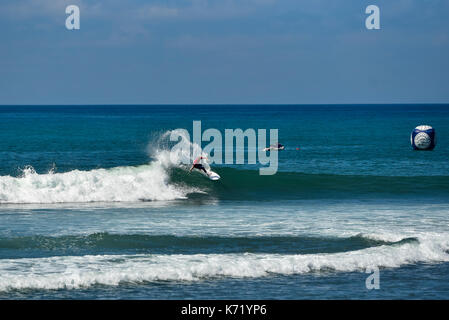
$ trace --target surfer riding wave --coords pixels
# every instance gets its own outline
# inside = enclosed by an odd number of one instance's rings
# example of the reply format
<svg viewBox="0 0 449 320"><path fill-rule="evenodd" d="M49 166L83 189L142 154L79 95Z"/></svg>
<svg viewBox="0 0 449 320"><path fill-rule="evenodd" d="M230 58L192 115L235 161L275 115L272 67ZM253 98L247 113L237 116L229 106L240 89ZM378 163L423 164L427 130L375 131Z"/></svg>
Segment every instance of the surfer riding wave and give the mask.
<svg viewBox="0 0 449 320"><path fill-rule="evenodd" d="M217 173L212 171L206 160L208 160L208 158L204 156L199 156L201 157L196 158L193 163L189 171L189 174L194 169L196 169L200 171L203 171L210 180L218 180L221 178L220 177ZM204 164L200 162L204 159Z"/></svg>
<svg viewBox="0 0 449 320"><path fill-rule="evenodd" d="M207 160L207 157L199 156L201 157L196 158L193 163L189 171L189 173L194 169L200 170L204 171L209 177L209 175L205 167L201 164L201 160Z"/></svg>

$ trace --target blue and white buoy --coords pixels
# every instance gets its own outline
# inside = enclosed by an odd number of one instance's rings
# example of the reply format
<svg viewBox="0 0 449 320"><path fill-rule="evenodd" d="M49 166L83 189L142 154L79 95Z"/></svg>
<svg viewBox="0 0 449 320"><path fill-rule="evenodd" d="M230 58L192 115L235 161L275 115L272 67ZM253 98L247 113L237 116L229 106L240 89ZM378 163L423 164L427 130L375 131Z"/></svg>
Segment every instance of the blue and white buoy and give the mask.
<svg viewBox="0 0 449 320"><path fill-rule="evenodd" d="M414 150L433 150L436 144L436 140L435 129L430 126L426 125L422 125L417 127L412 131L411 136L411 144Z"/></svg>

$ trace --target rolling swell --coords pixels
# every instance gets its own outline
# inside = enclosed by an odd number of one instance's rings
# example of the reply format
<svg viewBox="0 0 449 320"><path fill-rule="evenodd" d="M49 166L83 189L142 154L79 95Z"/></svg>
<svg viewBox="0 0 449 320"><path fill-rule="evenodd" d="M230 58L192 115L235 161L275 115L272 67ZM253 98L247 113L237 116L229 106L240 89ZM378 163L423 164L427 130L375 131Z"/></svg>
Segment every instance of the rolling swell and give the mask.
<svg viewBox="0 0 449 320"><path fill-rule="evenodd" d="M141 284L172 281L176 283L227 278L251 278L270 277L278 275L317 274L327 274L337 272L363 272L374 266L381 268L398 268L405 265L424 263L447 262L449 258L445 250L447 245L437 247L433 241L409 240L404 239L402 243L378 246L347 252L304 254L256 253L226 253L166 254L142 253L134 254L68 255L14 259L0 259L0 292L36 289L73 289L86 288L99 285L116 286L123 284ZM50 270L50 272L36 272L36 270Z"/></svg>
<svg viewBox="0 0 449 320"><path fill-rule="evenodd" d="M296 172L280 172L271 176L260 176L258 170L243 170L231 168L213 168L222 178L216 182L209 181L198 173L187 175L184 170L174 169L171 174L171 180L176 183L205 187L208 195L223 199L237 200L242 199L270 200L277 199L341 198L404 196L411 196L415 197L426 196L440 196L449 197L449 176L384 176L350 175L308 174Z"/></svg>
<svg viewBox="0 0 449 320"><path fill-rule="evenodd" d="M140 234L125 234L96 233L88 235L46 236L26 236L11 238L0 238L0 258L35 257L42 257L59 255L108 254L133 254L140 253L163 254L206 254L219 253L223 254L234 253L266 253L289 254L310 254L347 252L381 246L401 245L409 243L419 243L418 238L404 238L398 241L389 241L369 238L361 234L345 238L309 236L262 236L242 237L199 236L150 235Z"/></svg>

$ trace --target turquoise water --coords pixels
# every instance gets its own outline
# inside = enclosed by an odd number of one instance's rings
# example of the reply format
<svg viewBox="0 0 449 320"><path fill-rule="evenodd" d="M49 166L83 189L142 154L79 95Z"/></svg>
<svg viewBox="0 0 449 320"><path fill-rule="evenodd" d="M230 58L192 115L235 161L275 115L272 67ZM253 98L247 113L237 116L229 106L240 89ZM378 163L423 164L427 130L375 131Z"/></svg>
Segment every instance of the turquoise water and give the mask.
<svg viewBox="0 0 449 320"><path fill-rule="evenodd" d="M402 299L449 298L448 274L449 268L449 147L449 105L317 106L255 106L2 106L0 112L0 299L7 299L184 299L381 299L398 298ZM193 120L201 120L204 129L279 129L279 141L287 147L279 155L279 172L272 176L259 176L259 164L211 165L222 178L214 183L198 173L187 174L188 167L163 161L173 144L167 141L167 133L180 127L191 132ZM431 152L412 151L409 135L416 125L431 124L437 131L437 147ZM367 268L379 267L380 290L366 289Z"/></svg>

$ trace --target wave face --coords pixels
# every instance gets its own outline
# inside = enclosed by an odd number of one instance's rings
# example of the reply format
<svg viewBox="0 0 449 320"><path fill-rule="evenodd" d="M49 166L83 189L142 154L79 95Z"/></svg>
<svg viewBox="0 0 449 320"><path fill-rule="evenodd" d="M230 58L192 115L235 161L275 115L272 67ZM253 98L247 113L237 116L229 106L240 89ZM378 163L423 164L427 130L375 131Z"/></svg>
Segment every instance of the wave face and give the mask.
<svg viewBox="0 0 449 320"><path fill-rule="evenodd" d="M221 199L255 199L259 200L290 199L333 198L382 197L409 196L418 197L425 196L446 197L449 193L449 176L410 177L338 175L316 174L307 174L295 172L280 172L272 176L260 176L257 170L242 170L222 167L213 169L223 178L217 183L204 183L200 177L185 176L184 172L174 170L171 176L172 180L178 183L182 182L190 185L207 185L209 189L209 194Z"/></svg>
<svg viewBox="0 0 449 320"><path fill-rule="evenodd" d="M419 242L418 238L411 237L403 238L397 241L391 241L391 239L375 239L367 235L360 234L352 237L284 236L252 236L248 237L236 236L185 236L163 235L129 234L116 234L104 232L86 235L48 236L26 236L14 238L0 238L0 258L10 257L7 252L12 251L32 249L44 256L48 253L61 255L70 253L79 254L90 250L113 253L122 252L137 252L148 251L152 253L163 254L180 253L184 254L203 253L237 253L241 252L254 253L268 253L273 252L289 254L331 253L358 250L385 245L401 245L407 243Z"/></svg>

